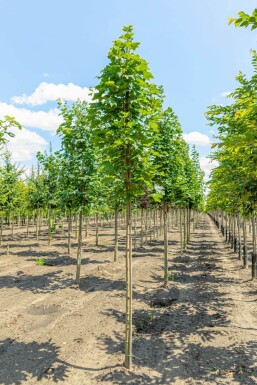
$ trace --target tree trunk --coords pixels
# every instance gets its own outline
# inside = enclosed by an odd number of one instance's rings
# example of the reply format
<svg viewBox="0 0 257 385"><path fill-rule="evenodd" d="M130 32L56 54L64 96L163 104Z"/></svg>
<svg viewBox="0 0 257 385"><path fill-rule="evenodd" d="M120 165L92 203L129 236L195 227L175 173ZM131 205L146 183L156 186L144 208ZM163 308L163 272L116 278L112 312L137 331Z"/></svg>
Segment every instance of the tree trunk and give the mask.
<svg viewBox="0 0 257 385"><path fill-rule="evenodd" d="M51 208L49 205L48 210L48 245L52 244L51 243L51 233L52 229L51 216Z"/></svg>
<svg viewBox="0 0 257 385"><path fill-rule="evenodd" d="M145 214L145 242L143 243L147 244L148 238L148 210L146 207Z"/></svg>
<svg viewBox="0 0 257 385"><path fill-rule="evenodd" d="M115 211L115 227L114 244L114 261L116 262L118 259L118 209L116 206Z"/></svg>
<svg viewBox="0 0 257 385"><path fill-rule="evenodd" d="M75 239L78 240L78 235L79 237L78 232L79 232L78 229L78 216L79 215L75 214Z"/></svg>
<svg viewBox="0 0 257 385"><path fill-rule="evenodd" d="M164 226L164 287L167 287L168 283L168 229L167 218L167 214L168 208L166 202L163 206L163 210Z"/></svg>
<svg viewBox="0 0 257 385"><path fill-rule="evenodd" d="M150 208L149 213L149 239L151 243L152 240L152 211Z"/></svg>
<svg viewBox="0 0 257 385"><path fill-rule="evenodd" d="M240 214L238 214L237 217L238 236L237 247L238 255L238 259L241 260L242 258L242 253L241 236L241 223Z"/></svg>
<svg viewBox="0 0 257 385"><path fill-rule="evenodd" d="M160 226L160 230L159 234L161 237L163 229L162 227L162 223L163 219L162 216L163 212L160 208L159 212Z"/></svg>
<svg viewBox="0 0 257 385"><path fill-rule="evenodd" d="M125 367L131 370L132 360L132 232L131 209L131 199L129 194L130 186L130 182L129 171L126 172L127 188L127 193L126 216L126 306L125 329Z"/></svg>
<svg viewBox="0 0 257 385"><path fill-rule="evenodd" d="M247 268L248 268L248 252L247 241L247 237L246 222L244 218L243 220L243 251L244 267Z"/></svg>
<svg viewBox="0 0 257 385"><path fill-rule="evenodd" d="M143 247L143 211L144 213L143 208L141 208L141 236L140 243L140 247Z"/></svg>
<svg viewBox="0 0 257 385"><path fill-rule="evenodd" d="M72 225L72 215L71 210L69 210L68 223L68 255L72 254L71 253L71 241Z"/></svg>
<svg viewBox="0 0 257 385"><path fill-rule="evenodd" d="M37 207L36 220L36 240L40 239L39 238L39 216L40 218L39 211L39 207Z"/></svg>
<svg viewBox="0 0 257 385"><path fill-rule="evenodd" d="M255 218L253 214L252 216L252 241L253 245L252 260L252 279L256 278L256 264L257 260L256 251L256 227Z"/></svg>
<svg viewBox="0 0 257 385"><path fill-rule="evenodd" d="M185 251L186 248L187 232L186 229L187 229L186 216L186 210L184 207L183 212L183 218L184 232L183 247Z"/></svg>
<svg viewBox="0 0 257 385"><path fill-rule="evenodd" d="M156 236L156 211L154 208L153 213L153 222L154 220L153 229L153 237L155 240Z"/></svg>
<svg viewBox="0 0 257 385"><path fill-rule="evenodd" d="M95 241L95 245L98 246L99 238L99 215L97 212L96 217L96 222L95 227L96 225L95 230L95 239L96 237Z"/></svg>
<svg viewBox="0 0 257 385"><path fill-rule="evenodd" d="M180 221L180 237L181 249L181 253L183 253L183 233L182 218L182 210L181 207L179 211L180 213L180 219L179 217Z"/></svg>
<svg viewBox="0 0 257 385"><path fill-rule="evenodd" d="M87 238L89 231L89 219L87 215L85 218L85 237Z"/></svg>
<svg viewBox="0 0 257 385"><path fill-rule="evenodd" d="M1 220L0 235L0 247L2 245L2 241L3 229L3 215L1 215Z"/></svg>
<svg viewBox="0 0 257 385"><path fill-rule="evenodd" d="M27 214L27 231L26 234L28 238L29 235L29 214Z"/></svg>
<svg viewBox="0 0 257 385"><path fill-rule="evenodd" d="M189 243L190 239L191 223L191 211L189 207L187 209L187 243Z"/></svg>
<svg viewBox="0 0 257 385"><path fill-rule="evenodd" d="M12 220L11 219L12 226L12 238L14 235L14 216L13 212L11 216Z"/></svg>
<svg viewBox="0 0 257 385"><path fill-rule="evenodd" d="M81 261L82 240L82 236L83 220L83 211L81 210L79 214L79 223L78 236L78 240L77 257L77 262L76 279L76 283L79 284L80 280Z"/></svg>

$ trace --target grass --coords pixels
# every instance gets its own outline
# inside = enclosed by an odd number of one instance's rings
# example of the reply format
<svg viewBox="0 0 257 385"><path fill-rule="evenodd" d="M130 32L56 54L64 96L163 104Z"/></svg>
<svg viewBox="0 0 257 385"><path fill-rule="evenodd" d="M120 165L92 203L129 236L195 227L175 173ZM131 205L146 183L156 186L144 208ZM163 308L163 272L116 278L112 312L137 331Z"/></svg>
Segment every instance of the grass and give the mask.
<svg viewBox="0 0 257 385"><path fill-rule="evenodd" d="M39 266L53 266L54 264L54 262L49 260L47 260L43 258L38 258L40 259L36 259L36 264Z"/></svg>

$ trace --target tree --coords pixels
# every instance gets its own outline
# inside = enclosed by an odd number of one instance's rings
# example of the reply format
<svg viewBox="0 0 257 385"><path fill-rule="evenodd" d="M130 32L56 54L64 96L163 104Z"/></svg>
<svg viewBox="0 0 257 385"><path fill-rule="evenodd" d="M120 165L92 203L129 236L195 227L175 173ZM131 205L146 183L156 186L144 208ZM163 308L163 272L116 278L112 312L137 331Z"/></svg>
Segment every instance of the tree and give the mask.
<svg viewBox="0 0 257 385"><path fill-rule="evenodd" d="M122 175L123 179L117 192L125 199L126 203L126 299L125 366L131 369L132 357L132 224L131 209L132 199L144 193L145 186L150 185L153 172L149 148L152 142L154 134L158 129L156 114L161 106L161 90L151 82L153 77L148 68L148 63L135 52L140 43L134 41L133 26L123 27L123 35L115 41L108 55L109 62L98 77L99 81L94 93L90 111L91 120L94 131L94 141L101 151L106 174L112 177Z"/></svg>
<svg viewBox="0 0 257 385"><path fill-rule="evenodd" d="M212 172L212 176L210 184L210 193L208 199L208 208L216 209L220 209L234 216L239 214L246 218L251 217L253 222L257 211L257 180L256 176L257 158L256 152L257 138L256 126L257 122L256 116L257 108L257 76L256 53L253 51L253 59L254 75L248 80L241 72L236 78L239 83L238 88L229 96L233 99L231 104L226 106L210 106L207 115L211 126L218 125L217 143L212 146L217 148L212 158L219 162L219 166ZM252 262L252 273L253 279L256 275L256 251L254 246ZM252 243L255 245L255 238Z"/></svg>
<svg viewBox="0 0 257 385"><path fill-rule="evenodd" d="M155 185L160 195L157 199L161 201L163 208L164 230L164 286L167 286L168 282L168 230L167 221L168 205L172 203L175 204L175 195L177 180L180 170L180 163L178 162L179 148L180 148L179 143L182 139L182 131L177 117L174 113L171 108L167 108L163 113L162 117L159 121L159 130L155 137L155 138L152 148L152 154L154 158L153 163L155 167L155 174L154 179Z"/></svg>
<svg viewBox="0 0 257 385"><path fill-rule="evenodd" d="M98 164L97 155L91 139L91 128L88 119L88 104L84 101L78 101L69 107L67 103L63 103L59 102L59 106L64 120L56 132L61 136L62 144L59 154L61 158L62 170L62 180L65 180L65 186L68 189L61 195L70 208L74 208L79 215L79 228L78 239L77 260L76 281L79 285L81 264L82 242L83 210L88 210L93 203L97 185L98 176L97 172Z"/></svg>
<svg viewBox="0 0 257 385"><path fill-rule="evenodd" d="M51 242L51 235L54 228L52 221L52 210L57 208L59 206L60 196L60 185L59 181L60 169L60 163L57 154L54 154L52 150L52 146L50 143L50 150L49 154L43 153L38 152L37 157L39 162L42 167L45 177L44 181L45 183L45 194L46 204L48 207L48 244L52 243Z"/></svg>
<svg viewBox="0 0 257 385"><path fill-rule="evenodd" d="M15 211L19 207L22 198L21 191L20 177L23 172L21 168L12 162L11 153L7 149L3 156L3 165L1 168L1 202L2 210L5 214L8 224L12 223L12 230L13 228Z"/></svg>

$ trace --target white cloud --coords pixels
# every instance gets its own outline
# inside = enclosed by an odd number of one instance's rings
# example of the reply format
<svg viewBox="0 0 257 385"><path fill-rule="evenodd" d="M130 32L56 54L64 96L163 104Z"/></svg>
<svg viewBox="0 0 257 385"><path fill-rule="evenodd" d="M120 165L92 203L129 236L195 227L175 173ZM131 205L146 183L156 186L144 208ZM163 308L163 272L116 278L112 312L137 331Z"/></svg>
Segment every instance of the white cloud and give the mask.
<svg viewBox="0 0 257 385"><path fill-rule="evenodd" d="M31 95L24 94L21 96L15 96L11 98L11 102L12 101L17 104L35 105L42 105L50 101L55 101L60 98L60 99L70 101L75 101L79 99L88 101L89 102L91 101L91 97L89 95L89 88L85 87L81 87L72 83L68 83L67 85L63 84L58 84L43 82L39 84L39 85Z"/></svg>
<svg viewBox="0 0 257 385"><path fill-rule="evenodd" d="M232 93L230 92L226 91L228 92L222 92L221 95L223 97L227 97Z"/></svg>
<svg viewBox="0 0 257 385"><path fill-rule="evenodd" d="M205 181L208 181L210 174L211 170L216 167L218 166L218 162L214 160L215 161L211 161L209 158L205 157L200 157L200 160L199 158L201 168L205 173Z"/></svg>
<svg viewBox="0 0 257 385"><path fill-rule="evenodd" d="M48 142L42 137L36 133L26 129L27 128L22 128L22 130L17 129L16 127L11 130L15 135L15 136L9 139L7 146L9 150L12 154L13 161L18 162L30 161L38 151L44 151L48 145Z"/></svg>
<svg viewBox="0 0 257 385"><path fill-rule="evenodd" d="M62 122L62 117L58 115L59 113L58 109L51 109L47 112L43 111L32 111L28 109L22 108L17 108L16 106L9 104L0 102L0 118L2 118L6 115L12 116L22 125L29 127L37 128L54 133L59 126Z"/></svg>
<svg viewBox="0 0 257 385"><path fill-rule="evenodd" d="M207 146L211 144L211 139L206 135L196 131L195 131L188 133L184 133L183 136L184 140L189 144L194 144L200 146Z"/></svg>

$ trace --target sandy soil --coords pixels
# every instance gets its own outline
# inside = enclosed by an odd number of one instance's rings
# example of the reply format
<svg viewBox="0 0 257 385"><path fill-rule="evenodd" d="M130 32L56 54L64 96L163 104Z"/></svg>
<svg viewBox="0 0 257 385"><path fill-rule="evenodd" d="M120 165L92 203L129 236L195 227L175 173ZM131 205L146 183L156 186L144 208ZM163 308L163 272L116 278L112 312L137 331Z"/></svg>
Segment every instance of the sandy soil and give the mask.
<svg viewBox="0 0 257 385"><path fill-rule="evenodd" d="M174 385L195 384L257 384L257 283L250 280L250 270L243 269L241 263L225 244L219 232L207 216L201 219L186 252L180 255L177 229L173 229L169 236L170 273L174 276L167 289L162 288L162 240L151 242L142 248L137 248L134 253L134 369L130 372L123 368L124 332L124 242L118 263L113 263L112 229L107 227L100 232L100 245L95 247L93 233L84 246L81 287L74 286L75 266L75 249L71 258L66 255L66 238L60 234L49 248L46 244L46 237L36 243L31 235L27 240L21 229L10 241L10 255L6 255L5 248L0 258L0 383L5 385L34 384L46 385L55 383L75 385L170 384ZM54 266L36 266L35 259L42 256L54 262Z"/></svg>

